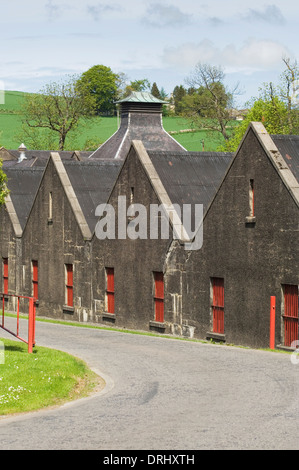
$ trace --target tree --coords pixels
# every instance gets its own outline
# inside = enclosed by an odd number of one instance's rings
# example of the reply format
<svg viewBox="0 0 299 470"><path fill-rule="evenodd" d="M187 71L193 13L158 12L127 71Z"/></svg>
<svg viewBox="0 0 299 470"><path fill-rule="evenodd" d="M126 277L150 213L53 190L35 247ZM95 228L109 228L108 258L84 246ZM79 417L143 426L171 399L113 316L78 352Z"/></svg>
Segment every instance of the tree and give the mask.
<svg viewBox="0 0 299 470"><path fill-rule="evenodd" d="M161 99L161 97L160 92L156 83L157 82L154 82L151 89L151 94L155 97L159 99Z"/></svg>
<svg viewBox="0 0 299 470"><path fill-rule="evenodd" d="M138 80L130 81L130 84L125 87L124 93L123 97L126 97L130 95L133 91L140 92L146 91L150 91L151 87L151 85L148 79L142 79Z"/></svg>
<svg viewBox="0 0 299 470"><path fill-rule="evenodd" d="M269 134L282 134L286 135L299 133L299 114L297 97L299 72L296 61L292 65L289 58L284 58L283 61L286 67L281 76L279 85L275 86L272 82L263 84L259 91L259 96L251 100L247 105L250 109L242 123L236 127L231 137L226 143L223 149L229 151L235 151L237 148L250 122L255 121L262 122L264 126Z"/></svg>
<svg viewBox="0 0 299 470"><path fill-rule="evenodd" d="M281 99L286 103L288 111L287 116L289 132L290 134L294 132L297 133L299 124L298 119L299 118L298 111L298 102L299 76L299 70L296 61L291 63L290 59L286 57L282 59L286 67L281 76L281 82L279 86L279 91Z"/></svg>
<svg viewBox="0 0 299 470"><path fill-rule="evenodd" d="M222 149L223 150L232 152L236 151L251 121L262 122L266 129L271 134L284 134L288 133L287 120L287 112L288 112L286 104L277 96L273 96L270 98L262 94L258 99L254 99L249 111L242 122L236 126L229 140L226 141Z"/></svg>
<svg viewBox="0 0 299 470"><path fill-rule="evenodd" d="M233 101L235 96L238 92L238 85L231 92L224 84L224 73L221 67L213 66L206 64L198 63L192 73L186 81L191 88L188 95L183 98L182 103L183 114L192 121L194 127L203 128L207 128L221 133L225 140L229 140L229 135L227 131L227 124L231 119L230 110L233 106Z"/></svg>
<svg viewBox="0 0 299 470"><path fill-rule="evenodd" d="M7 177L2 168L2 162L0 159L0 206L5 203L5 198L8 194L9 192L7 186Z"/></svg>
<svg viewBox="0 0 299 470"><path fill-rule="evenodd" d="M59 140L58 147L62 151L65 147L65 143L68 133L77 128L79 118L87 114L87 103L78 93L76 85L77 79L74 77L69 77L67 81L59 83L53 82L47 85L37 94L26 94L22 111L25 118L26 125L36 133L36 129L45 130L50 136L57 135Z"/></svg>
<svg viewBox="0 0 299 470"><path fill-rule="evenodd" d="M181 113L183 108L181 103L183 99L186 94L186 89L181 85L175 87L172 94L175 110L175 114L179 114Z"/></svg>
<svg viewBox="0 0 299 470"><path fill-rule="evenodd" d="M80 78L77 81L77 90L80 95L85 101L90 114L109 114L115 110L115 102L118 97L118 87L121 80L118 74L113 73L110 67L107 67L103 65L95 65L82 74Z"/></svg>

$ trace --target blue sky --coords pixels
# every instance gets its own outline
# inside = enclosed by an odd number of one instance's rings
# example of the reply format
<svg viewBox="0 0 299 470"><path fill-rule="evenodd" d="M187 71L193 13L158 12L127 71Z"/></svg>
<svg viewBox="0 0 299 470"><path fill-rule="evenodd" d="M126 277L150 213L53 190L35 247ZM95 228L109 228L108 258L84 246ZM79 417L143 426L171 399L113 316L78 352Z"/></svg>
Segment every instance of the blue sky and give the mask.
<svg viewBox="0 0 299 470"><path fill-rule="evenodd" d="M249 98L258 94L258 88L265 82L278 82L283 69L282 57L289 57L293 60L299 59L298 37L299 17L299 2L287 0L273 2L225 0L196 1L192 0L128 0L99 1L95 0L11 0L7 2L2 0L0 20L0 82L6 90L38 91L47 83L64 79L67 74L79 74L96 64L108 65L115 73L124 72L129 80L147 78L151 83L155 82L169 94L176 85L186 85L185 81L198 62L223 66L227 85L232 87L238 82L243 94L239 96L237 104L241 107Z"/></svg>

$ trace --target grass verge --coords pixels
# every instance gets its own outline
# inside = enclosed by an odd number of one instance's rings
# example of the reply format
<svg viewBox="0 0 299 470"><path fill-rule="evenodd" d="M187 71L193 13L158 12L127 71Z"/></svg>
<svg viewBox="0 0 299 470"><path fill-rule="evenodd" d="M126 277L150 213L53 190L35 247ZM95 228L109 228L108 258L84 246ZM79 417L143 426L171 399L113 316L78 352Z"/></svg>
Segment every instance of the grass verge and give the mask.
<svg viewBox="0 0 299 470"><path fill-rule="evenodd" d="M32 354L28 354L26 344L20 342L4 339L0 339L4 345L4 361L0 365L0 416L37 410L43 408L57 406L69 401L89 395L98 386L104 386L104 381L92 371L88 367L84 362L66 353L48 348L36 346Z"/></svg>

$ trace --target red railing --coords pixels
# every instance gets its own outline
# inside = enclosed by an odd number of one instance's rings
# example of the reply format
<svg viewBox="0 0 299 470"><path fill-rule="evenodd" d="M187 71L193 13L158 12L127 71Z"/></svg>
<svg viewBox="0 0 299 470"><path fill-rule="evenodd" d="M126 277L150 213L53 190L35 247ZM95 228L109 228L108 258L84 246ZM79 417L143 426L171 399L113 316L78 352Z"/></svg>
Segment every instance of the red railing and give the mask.
<svg viewBox="0 0 299 470"><path fill-rule="evenodd" d="M28 344L28 353L32 353L33 348L35 344L35 327L36 305L35 306L36 299L33 297L29 297L12 294L0 293L0 299L2 296L2 321L0 327L4 330L27 344ZM5 327L5 302L8 297L12 297L17 298L17 325L16 332L14 332L9 329ZM20 299L29 299L28 316L28 340L20 336L20 321L19 323L20 315Z"/></svg>

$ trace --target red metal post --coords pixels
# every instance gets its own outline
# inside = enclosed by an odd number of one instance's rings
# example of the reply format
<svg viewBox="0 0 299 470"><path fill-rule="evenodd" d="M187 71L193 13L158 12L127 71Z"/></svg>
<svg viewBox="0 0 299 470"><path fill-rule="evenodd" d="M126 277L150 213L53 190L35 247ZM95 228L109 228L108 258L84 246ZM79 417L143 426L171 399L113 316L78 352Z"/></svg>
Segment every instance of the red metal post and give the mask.
<svg viewBox="0 0 299 470"><path fill-rule="evenodd" d="M28 328L28 353L32 353L33 346L34 342L34 300L33 298L29 298L29 309Z"/></svg>
<svg viewBox="0 0 299 470"><path fill-rule="evenodd" d="M270 349L275 349L275 322L276 304L276 298L275 296L271 296L270 301Z"/></svg>

